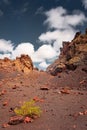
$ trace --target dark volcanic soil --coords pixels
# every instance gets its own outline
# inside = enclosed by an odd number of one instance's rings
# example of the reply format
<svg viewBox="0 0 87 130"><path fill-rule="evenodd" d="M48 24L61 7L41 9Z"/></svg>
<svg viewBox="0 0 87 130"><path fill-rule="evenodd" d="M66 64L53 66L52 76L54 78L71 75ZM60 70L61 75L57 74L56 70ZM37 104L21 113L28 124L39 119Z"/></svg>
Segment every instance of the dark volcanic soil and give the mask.
<svg viewBox="0 0 87 130"><path fill-rule="evenodd" d="M87 130L87 73L81 68L79 68L74 71L66 71L62 73L60 73L56 76L52 76L48 74L45 72L34 71L27 75L13 71L9 70L0 70L0 130L6 129L7 130L75 130ZM36 102L41 108L43 112L42 111L41 117L34 120L34 122L25 124L26 123L21 123L17 125L11 125L5 128L1 128L4 123L8 123L9 119L13 114L14 113L10 111L11 108L15 108L16 106L20 106L21 103L25 101L30 101L28 100L35 98L33 97L37 97L40 99L44 99L40 102ZM5 101L7 103L4 105Z"/></svg>

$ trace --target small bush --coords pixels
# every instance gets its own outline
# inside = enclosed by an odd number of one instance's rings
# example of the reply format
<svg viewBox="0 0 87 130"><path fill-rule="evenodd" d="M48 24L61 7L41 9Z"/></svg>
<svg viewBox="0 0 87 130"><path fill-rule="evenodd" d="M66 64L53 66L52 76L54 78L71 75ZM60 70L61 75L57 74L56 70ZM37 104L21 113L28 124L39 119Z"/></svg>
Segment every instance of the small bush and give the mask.
<svg viewBox="0 0 87 130"><path fill-rule="evenodd" d="M15 108L14 112L18 115L27 116L31 117L36 116L40 117L41 113L41 111L40 107L36 106L35 105L35 101L31 100L31 101L26 102L19 108Z"/></svg>

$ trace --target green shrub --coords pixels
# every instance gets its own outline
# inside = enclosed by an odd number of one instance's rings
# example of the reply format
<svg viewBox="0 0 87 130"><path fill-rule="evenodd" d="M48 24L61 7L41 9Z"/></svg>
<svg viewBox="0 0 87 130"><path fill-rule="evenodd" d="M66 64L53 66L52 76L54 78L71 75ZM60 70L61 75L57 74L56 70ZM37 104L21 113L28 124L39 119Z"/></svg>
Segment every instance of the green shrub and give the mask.
<svg viewBox="0 0 87 130"><path fill-rule="evenodd" d="M41 113L41 110L39 106L35 106L35 101L31 100L31 101L26 102L19 108L15 108L14 112L18 115L26 116L30 116L31 117L36 116L40 117Z"/></svg>

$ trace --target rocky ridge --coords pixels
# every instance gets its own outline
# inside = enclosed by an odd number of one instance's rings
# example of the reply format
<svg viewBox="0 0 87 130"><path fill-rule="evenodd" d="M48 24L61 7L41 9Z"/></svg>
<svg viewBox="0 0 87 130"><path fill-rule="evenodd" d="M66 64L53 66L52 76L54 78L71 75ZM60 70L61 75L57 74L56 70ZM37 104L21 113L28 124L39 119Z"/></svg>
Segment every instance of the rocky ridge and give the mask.
<svg viewBox="0 0 87 130"><path fill-rule="evenodd" d="M21 55L21 56L16 58L15 60L11 60L7 58L1 59L0 60L0 68L6 70L4 69L8 69L8 72L10 70L11 71L12 70L21 72L28 73L33 70L33 64L31 58L27 55L23 55L25 54Z"/></svg>
<svg viewBox="0 0 87 130"><path fill-rule="evenodd" d="M81 32L77 32L74 38L71 42L63 42L63 48L60 48L61 53L60 54L59 58L57 60L56 59L54 63L49 66L48 65L47 72L48 72L53 75L56 75L61 72L67 70L75 70L77 67L82 66L84 67L82 69L87 72L87 30L86 28L85 34L81 34Z"/></svg>

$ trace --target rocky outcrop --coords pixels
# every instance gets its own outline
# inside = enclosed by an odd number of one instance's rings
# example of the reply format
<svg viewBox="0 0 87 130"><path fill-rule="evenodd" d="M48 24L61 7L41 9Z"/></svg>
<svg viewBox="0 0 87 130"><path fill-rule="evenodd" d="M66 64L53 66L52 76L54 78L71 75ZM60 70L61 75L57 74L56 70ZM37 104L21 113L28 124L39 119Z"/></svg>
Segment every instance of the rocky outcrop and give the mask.
<svg viewBox="0 0 87 130"><path fill-rule="evenodd" d="M87 30L86 28L85 34L81 34L81 32L77 32L74 38L71 42L63 42L63 48L60 49L61 52L59 58L52 64L47 68L47 72L51 73L52 75L56 75L60 72L64 71L65 70L74 70L79 66L85 66L86 69L87 67Z"/></svg>
<svg viewBox="0 0 87 130"><path fill-rule="evenodd" d="M32 70L33 70L33 64L31 58L27 55L21 55L21 57L17 57L15 60L11 60L7 58L1 59L0 60L0 68L4 69L8 69L9 71L9 69L12 70L16 70L21 72L28 73Z"/></svg>
<svg viewBox="0 0 87 130"><path fill-rule="evenodd" d="M32 69L33 71L33 64L31 58L27 55L21 55L21 57L17 57L16 60L13 61L13 66L15 66L15 68L19 71L23 71L21 72L27 73L31 71Z"/></svg>

